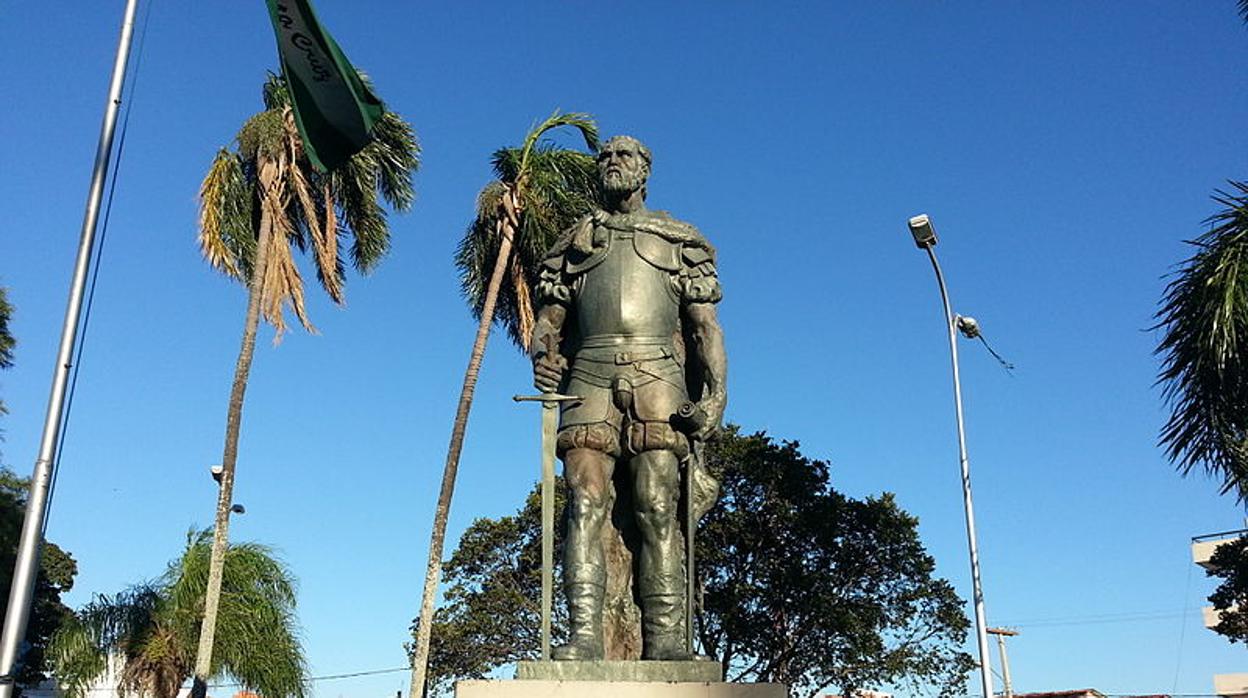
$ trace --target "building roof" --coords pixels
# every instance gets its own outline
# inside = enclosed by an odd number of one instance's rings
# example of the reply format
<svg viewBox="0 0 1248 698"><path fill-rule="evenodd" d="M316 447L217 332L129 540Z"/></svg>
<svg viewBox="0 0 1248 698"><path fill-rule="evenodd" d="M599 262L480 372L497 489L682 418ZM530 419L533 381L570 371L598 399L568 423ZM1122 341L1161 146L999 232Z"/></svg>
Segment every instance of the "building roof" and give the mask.
<svg viewBox="0 0 1248 698"><path fill-rule="evenodd" d="M1106 698L1105 694L1100 692L1095 689L1088 688L1062 691L1026 693L1016 693L1014 698L1073 698L1079 696L1090 696L1102 698Z"/></svg>

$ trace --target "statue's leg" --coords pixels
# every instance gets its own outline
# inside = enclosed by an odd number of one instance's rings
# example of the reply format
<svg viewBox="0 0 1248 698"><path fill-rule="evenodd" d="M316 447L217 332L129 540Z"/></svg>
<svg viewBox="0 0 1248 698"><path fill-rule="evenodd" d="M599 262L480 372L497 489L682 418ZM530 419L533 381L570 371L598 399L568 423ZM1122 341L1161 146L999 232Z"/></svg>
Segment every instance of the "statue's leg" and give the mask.
<svg viewBox="0 0 1248 698"><path fill-rule="evenodd" d="M554 649L553 656L555 660L594 660L603 658L602 612L605 587L605 569L601 532L613 500L612 475L615 460L614 456L592 448L577 447L564 452L564 472L569 487L568 526L564 549L564 573L565 593L568 601L570 630L568 643Z"/></svg>
<svg viewBox="0 0 1248 698"><path fill-rule="evenodd" d="M678 510L680 475L677 454L669 450L648 450L633 456L630 463L634 481L634 502L638 527L641 533L642 542L639 560L639 586L643 616L643 659L690 659L686 648L684 627L685 585L683 538L678 519Z"/></svg>

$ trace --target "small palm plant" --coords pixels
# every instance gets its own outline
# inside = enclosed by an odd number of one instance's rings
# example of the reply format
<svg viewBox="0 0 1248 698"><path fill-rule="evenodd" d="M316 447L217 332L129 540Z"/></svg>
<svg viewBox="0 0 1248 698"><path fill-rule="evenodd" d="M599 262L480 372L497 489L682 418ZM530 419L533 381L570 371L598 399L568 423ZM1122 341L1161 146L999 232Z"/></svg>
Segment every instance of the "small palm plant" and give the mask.
<svg viewBox="0 0 1248 698"><path fill-rule="evenodd" d="M98 596L78 612L52 637L48 652L54 675L69 698L85 697L93 686L112 672L118 691L158 698L174 698L192 673L211 555L210 532L191 532L182 556L171 563L162 577L152 582L142 583L113 596ZM306 692L306 665L298 638L295 616L295 584L291 574L266 546L249 543L230 546L225 557L222 603L219 618L221 641L216 648L210 676L227 676L269 698L302 698Z"/></svg>
<svg viewBox="0 0 1248 698"><path fill-rule="evenodd" d="M1214 199L1225 208L1207 220L1211 229L1192 242L1197 252L1183 263L1166 290L1157 317L1164 336L1156 352L1163 356L1159 383L1164 384L1164 395L1173 412L1160 437L1169 457L1185 476L1199 464L1211 475L1222 480L1222 493L1234 492L1240 500L1248 502L1248 346L1248 217L1248 182L1230 182L1234 192L1218 192Z"/></svg>
<svg viewBox="0 0 1248 698"><path fill-rule="evenodd" d="M289 306L304 329L314 331L305 310L303 282L294 260L293 248L311 249L319 283L335 302L342 303L345 278L342 243L350 238L349 259L356 270L366 274L376 266L389 249L389 226L379 197L397 211L407 211L414 199L412 176L419 164L419 148L412 128L396 114L387 110L374 127L371 142L344 164L326 173L318 173L306 157L283 79L271 74L263 89L265 110L251 117L236 134L237 150L220 149L201 186L199 243L205 259L215 268L248 285L248 301L243 336L230 396L215 524L211 572L207 582L203 624L195 674L202 680L212 656L223 557L227 540L243 402L251 365L260 315L276 328L278 339L285 328L284 309ZM197 681L198 694L202 695L202 681Z"/></svg>
<svg viewBox="0 0 1248 698"><path fill-rule="evenodd" d="M597 128L589 115L557 112L533 128L518 148L505 148L495 152L492 165L497 179L486 185L478 196L476 215L460 244L456 258L465 295L479 323L461 391L436 509L413 659L411 696L419 696L424 691L434 600L440 577L446 526L468 417L491 325L499 318L513 341L526 352L534 321L531 290L542 256L559 235L593 207L597 192L596 167L593 155L557 147L540 139L549 131L563 126L577 129L591 152L598 148Z"/></svg>

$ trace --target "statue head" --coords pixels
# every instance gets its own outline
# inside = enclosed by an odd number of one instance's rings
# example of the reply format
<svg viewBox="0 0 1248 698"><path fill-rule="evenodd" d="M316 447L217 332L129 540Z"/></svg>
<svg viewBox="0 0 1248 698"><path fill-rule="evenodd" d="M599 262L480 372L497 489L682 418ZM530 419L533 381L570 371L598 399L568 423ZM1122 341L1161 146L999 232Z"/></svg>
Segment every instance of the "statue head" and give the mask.
<svg viewBox="0 0 1248 698"><path fill-rule="evenodd" d="M650 174L652 158L650 150L638 140L630 136L621 135L612 137L601 146L598 152L597 161L602 189L607 195L625 197L634 192L640 190L643 201L646 195L646 183Z"/></svg>

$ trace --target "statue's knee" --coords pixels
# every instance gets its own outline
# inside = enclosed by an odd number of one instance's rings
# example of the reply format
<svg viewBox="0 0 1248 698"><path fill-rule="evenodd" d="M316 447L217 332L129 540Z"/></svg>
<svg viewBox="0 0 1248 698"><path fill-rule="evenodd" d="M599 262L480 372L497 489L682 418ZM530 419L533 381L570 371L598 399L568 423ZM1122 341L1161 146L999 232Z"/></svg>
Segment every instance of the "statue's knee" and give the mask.
<svg viewBox="0 0 1248 698"><path fill-rule="evenodd" d="M677 502L675 498L666 493L652 493L645 496L639 495L636 499L635 513L638 526L645 536L666 536L676 525Z"/></svg>
<svg viewBox="0 0 1248 698"><path fill-rule="evenodd" d="M590 525L599 524L605 517L611 503L611 497L604 487L582 487L572 493L569 503L571 518L575 521Z"/></svg>

